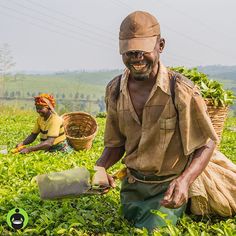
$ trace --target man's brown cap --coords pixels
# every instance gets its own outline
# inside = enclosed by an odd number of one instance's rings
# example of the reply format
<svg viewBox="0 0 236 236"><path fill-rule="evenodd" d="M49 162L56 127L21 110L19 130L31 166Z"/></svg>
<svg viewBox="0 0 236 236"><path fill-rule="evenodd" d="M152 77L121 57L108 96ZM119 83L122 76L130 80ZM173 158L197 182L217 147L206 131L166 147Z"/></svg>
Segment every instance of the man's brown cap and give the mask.
<svg viewBox="0 0 236 236"><path fill-rule="evenodd" d="M160 34L160 26L156 18L147 12L141 11L135 11L127 16L123 21L121 24L120 28L119 37L119 42L120 54L122 54L128 51L138 50L148 52L152 52L155 47L158 34L159 36Z"/></svg>

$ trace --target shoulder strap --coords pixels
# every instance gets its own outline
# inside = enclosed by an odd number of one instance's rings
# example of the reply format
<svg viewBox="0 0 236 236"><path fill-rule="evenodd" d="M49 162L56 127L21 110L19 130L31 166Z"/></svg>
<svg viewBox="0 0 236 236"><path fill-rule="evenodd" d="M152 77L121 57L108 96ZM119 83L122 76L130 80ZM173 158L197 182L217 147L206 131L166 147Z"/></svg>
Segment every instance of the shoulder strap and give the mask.
<svg viewBox="0 0 236 236"><path fill-rule="evenodd" d="M170 90L173 103L175 109L177 114L177 118L178 116L178 110L175 104L175 87L177 74L175 73L171 73L170 86Z"/></svg>
<svg viewBox="0 0 236 236"><path fill-rule="evenodd" d="M114 92L115 90L114 94L115 92L114 96L116 100L118 99L120 91L120 87L121 79L122 75L120 75L119 74L118 79Z"/></svg>
<svg viewBox="0 0 236 236"><path fill-rule="evenodd" d="M118 75L120 76L117 76L109 82L106 88L106 96L105 96L106 98L107 99L109 99L109 103L110 102L114 105L112 106L116 106L117 102L120 92L120 87L121 79L122 75ZM106 99L106 101L106 105L107 104L107 100Z"/></svg>

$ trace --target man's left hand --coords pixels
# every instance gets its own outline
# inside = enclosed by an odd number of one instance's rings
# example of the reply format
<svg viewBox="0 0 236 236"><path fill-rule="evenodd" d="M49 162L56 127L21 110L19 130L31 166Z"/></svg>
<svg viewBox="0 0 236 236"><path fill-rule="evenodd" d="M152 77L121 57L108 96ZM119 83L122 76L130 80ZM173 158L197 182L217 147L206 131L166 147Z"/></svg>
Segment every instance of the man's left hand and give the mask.
<svg viewBox="0 0 236 236"><path fill-rule="evenodd" d="M184 204L187 203L188 199L188 195L189 185L188 181L185 180L179 177L179 178L173 180L170 184L166 192L162 201L161 200L161 205L167 208L178 208Z"/></svg>

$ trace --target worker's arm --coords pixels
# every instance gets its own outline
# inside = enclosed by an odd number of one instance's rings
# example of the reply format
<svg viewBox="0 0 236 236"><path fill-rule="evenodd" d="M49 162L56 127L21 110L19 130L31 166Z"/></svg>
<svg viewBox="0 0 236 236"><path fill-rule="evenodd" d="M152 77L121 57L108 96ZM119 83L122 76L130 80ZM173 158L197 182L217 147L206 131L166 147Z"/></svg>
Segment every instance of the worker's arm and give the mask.
<svg viewBox="0 0 236 236"><path fill-rule="evenodd" d="M179 207L188 201L188 193L190 185L194 182L194 181L202 172L206 167L212 155L215 148L215 144L211 139L206 145L196 150L194 153L192 160L190 164L179 177L173 180L170 184L168 189L165 194L164 198L162 201L162 205L168 208L177 208Z"/></svg>
<svg viewBox="0 0 236 236"><path fill-rule="evenodd" d="M32 133L27 137L26 137L24 141L16 145L17 148L21 146L29 144L33 142L34 142L38 135L39 134Z"/></svg>
<svg viewBox="0 0 236 236"><path fill-rule="evenodd" d="M105 147L101 156L97 161L96 164L96 166L100 166L105 168L106 169L107 169L112 166L120 160L124 154L125 150L124 146L120 146L122 147ZM107 174L110 186L115 187L115 182L113 178L109 175Z"/></svg>
<svg viewBox="0 0 236 236"><path fill-rule="evenodd" d="M53 145L55 138L49 137L51 138L49 138L46 140L37 145L25 148L20 151L20 153L27 153L40 150L47 150Z"/></svg>

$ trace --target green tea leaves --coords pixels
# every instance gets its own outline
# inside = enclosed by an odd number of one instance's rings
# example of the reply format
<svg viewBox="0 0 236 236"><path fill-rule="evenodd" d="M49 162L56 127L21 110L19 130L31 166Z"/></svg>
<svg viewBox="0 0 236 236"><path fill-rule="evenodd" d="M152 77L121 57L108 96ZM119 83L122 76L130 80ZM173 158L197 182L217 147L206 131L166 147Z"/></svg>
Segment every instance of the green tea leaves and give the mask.
<svg viewBox="0 0 236 236"><path fill-rule="evenodd" d="M218 106L222 106L224 107L233 104L236 98L233 93L232 91L224 89L222 84L216 81L209 79L206 74L203 73L198 71L197 68L189 69L185 67L173 67L175 68L170 68L170 69L180 73L181 74L185 76L196 84L200 89L202 96L207 99L211 99L213 104L216 108Z"/></svg>

